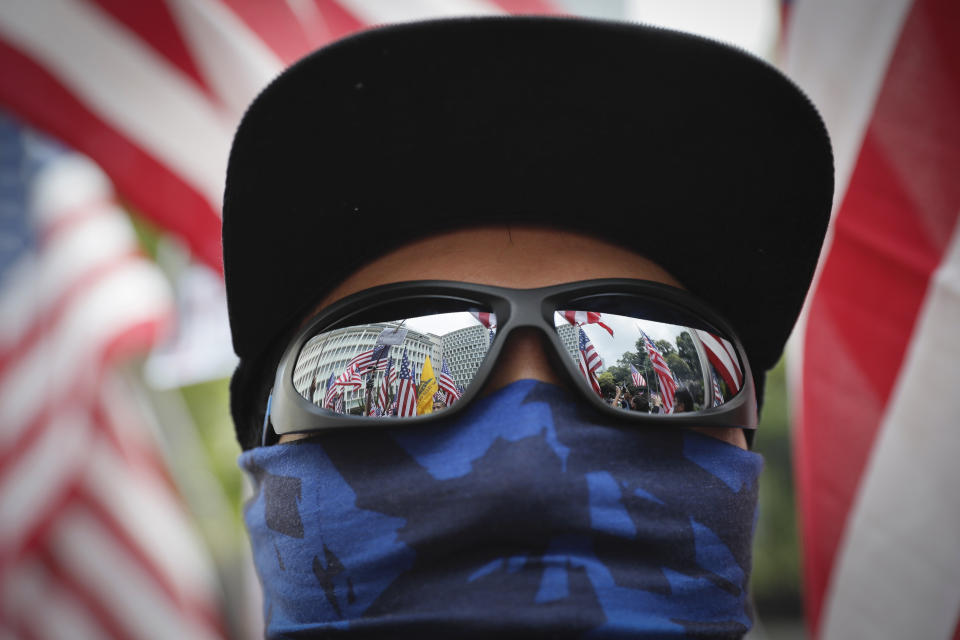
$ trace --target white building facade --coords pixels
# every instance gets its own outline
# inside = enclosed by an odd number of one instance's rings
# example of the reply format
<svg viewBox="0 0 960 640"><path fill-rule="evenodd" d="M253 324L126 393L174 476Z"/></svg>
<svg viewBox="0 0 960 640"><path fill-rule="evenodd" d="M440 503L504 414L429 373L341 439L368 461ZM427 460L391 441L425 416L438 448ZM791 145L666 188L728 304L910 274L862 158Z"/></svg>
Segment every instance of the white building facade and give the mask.
<svg viewBox="0 0 960 640"><path fill-rule="evenodd" d="M378 338L385 328L397 329L398 323L375 323L367 325L337 329L316 336L304 346L294 372L294 386L301 395L317 404L321 404L331 373L335 378L344 372L348 363L359 354L374 348ZM388 358L392 358L398 374L404 350L418 379L427 355L433 363L439 363L441 356L441 342L439 337L432 334L422 333L408 329L403 343L391 347ZM363 377L364 388L358 389L345 388L344 400L347 412L357 409L364 403L368 377L373 375L373 391L375 395L385 372L377 371ZM439 364L433 365L439 370Z"/></svg>

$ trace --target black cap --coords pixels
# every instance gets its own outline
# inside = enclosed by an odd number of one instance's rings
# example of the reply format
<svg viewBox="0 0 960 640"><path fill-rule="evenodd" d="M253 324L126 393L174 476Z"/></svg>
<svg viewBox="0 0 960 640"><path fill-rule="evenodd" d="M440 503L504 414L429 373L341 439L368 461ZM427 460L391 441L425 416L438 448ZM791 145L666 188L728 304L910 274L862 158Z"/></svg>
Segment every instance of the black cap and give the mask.
<svg viewBox="0 0 960 640"><path fill-rule="evenodd" d="M412 239L458 227L503 223L548 225L589 234L622 245L658 263L693 292L716 308L737 329L762 389L763 371L775 364L799 312L814 271L829 218L833 187L832 155L824 124L806 96L774 67L744 51L700 37L648 26L557 17L496 17L410 23L363 32L316 51L285 71L256 98L241 122L230 154L223 213L225 275L234 348L242 360L233 381L233 410L243 446L252 446L247 425L262 418L263 386L271 381L282 341L321 298L357 267ZM635 230L623 234L624 220Z"/></svg>

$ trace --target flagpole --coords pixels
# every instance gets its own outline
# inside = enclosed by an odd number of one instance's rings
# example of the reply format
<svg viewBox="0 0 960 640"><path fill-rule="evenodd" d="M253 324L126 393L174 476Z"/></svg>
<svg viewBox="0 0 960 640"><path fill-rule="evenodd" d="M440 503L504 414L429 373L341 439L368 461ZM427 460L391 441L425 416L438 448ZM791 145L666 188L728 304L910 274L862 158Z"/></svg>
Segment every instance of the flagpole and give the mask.
<svg viewBox="0 0 960 640"><path fill-rule="evenodd" d="M652 413L652 394L651 379L655 377L653 370L652 359L650 355L648 345L649 341L645 333L639 323L635 322L636 328L640 331L644 346L644 350L647 356L647 361L650 365L650 369L647 373L647 386L648 408L648 413ZM657 386L657 392L660 393L659 378L656 378L658 383ZM643 368L647 371L647 366Z"/></svg>
<svg viewBox="0 0 960 640"><path fill-rule="evenodd" d="M386 396L387 400L384 408L384 414L389 416L389 411L395 396L392 393L392 389L389 378L389 372L385 370L384 374L386 377L386 387L387 391ZM395 334L399 332L401 328L403 328L408 318L403 318L396 326L392 327ZM390 346L395 346L400 347L406 338L406 332L400 343Z"/></svg>
<svg viewBox="0 0 960 640"><path fill-rule="evenodd" d="M657 381L657 392L662 401L662 389L658 374L657 374L652 362L652 357L650 353L651 348L656 349L656 345L645 336L644 338L645 342L645 347L647 350L648 361L650 362L651 370L651 374Z"/></svg>

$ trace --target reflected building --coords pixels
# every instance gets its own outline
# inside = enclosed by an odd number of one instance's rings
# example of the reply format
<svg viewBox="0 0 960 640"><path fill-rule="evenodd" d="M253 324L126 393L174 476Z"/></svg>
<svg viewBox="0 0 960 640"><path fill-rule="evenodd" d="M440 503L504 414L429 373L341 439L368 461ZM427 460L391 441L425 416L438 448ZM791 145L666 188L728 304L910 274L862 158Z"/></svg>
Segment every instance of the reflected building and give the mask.
<svg viewBox="0 0 960 640"><path fill-rule="evenodd" d="M556 327L559 338L564 347L572 359L575 363L579 361L578 355L579 347L577 327L570 324L566 323Z"/></svg>
<svg viewBox="0 0 960 640"><path fill-rule="evenodd" d="M441 352L449 367L454 381L465 389L469 386L486 355L490 342L490 330L480 324L449 332L441 337ZM562 344L572 360L577 363L578 346L578 338L575 326L566 324L556 328Z"/></svg>
<svg viewBox="0 0 960 640"><path fill-rule="evenodd" d="M442 356L446 361L452 376L456 384L466 389L476 373L488 350L490 341L488 329L482 325L478 324L450 332L441 337Z"/></svg>
<svg viewBox="0 0 960 640"><path fill-rule="evenodd" d="M398 323L375 323L367 325L343 328L324 333L308 342L303 349L297 363L293 378L294 386L303 397L310 397L311 386L314 390L312 401L317 404L321 404L331 374L336 377L342 374L351 360L360 353L373 349L383 329L398 327ZM441 357L441 339L437 336L408 329L403 344L391 347L388 357L392 357L398 373L405 348L416 379L418 379L427 355L438 370ZM345 403L348 411L360 407L364 399L365 387L357 390L345 387ZM379 387L384 371L377 371L362 377L365 385L370 375L374 376L374 394Z"/></svg>

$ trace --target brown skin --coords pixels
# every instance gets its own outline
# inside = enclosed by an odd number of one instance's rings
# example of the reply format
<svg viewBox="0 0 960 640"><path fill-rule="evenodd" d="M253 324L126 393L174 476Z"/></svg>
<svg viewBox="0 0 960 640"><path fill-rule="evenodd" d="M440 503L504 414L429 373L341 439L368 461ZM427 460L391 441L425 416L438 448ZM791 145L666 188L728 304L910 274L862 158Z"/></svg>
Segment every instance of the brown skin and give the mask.
<svg viewBox="0 0 960 640"><path fill-rule="evenodd" d="M683 286L661 267L639 255L601 240L575 233L548 228L496 226L458 230L421 239L401 247L365 265L346 278L319 303L318 310L351 294L378 285L412 280L435 279L468 282L515 288L532 288L577 281L604 278L631 278L655 281L678 287ZM545 351L547 347L537 332L531 329L518 329L512 333L484 389L488 393L521 379L535 379L563 386L569 386L554 370ZM745 449L746 441L742 430L734 428L693 428L700 432ZM306 436L291 433L281 437L281 443Z"/></svg>

